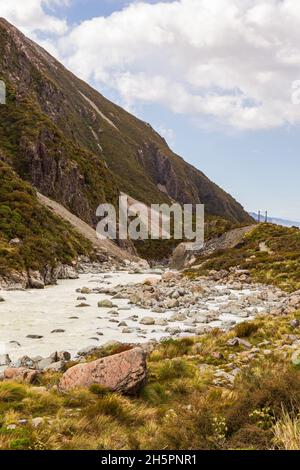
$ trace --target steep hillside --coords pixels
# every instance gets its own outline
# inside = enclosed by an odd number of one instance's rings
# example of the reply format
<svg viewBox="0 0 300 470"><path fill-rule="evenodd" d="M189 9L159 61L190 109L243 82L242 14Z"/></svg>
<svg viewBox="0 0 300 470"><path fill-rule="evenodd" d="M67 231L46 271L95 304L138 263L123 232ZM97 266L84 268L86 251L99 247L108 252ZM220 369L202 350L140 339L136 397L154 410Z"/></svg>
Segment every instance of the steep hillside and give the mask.
<svg viewBox="0 0 300 470"><path fill-rule="evenodd" d="M72 229L70 225L51 213L39 203L35 192L31 186L20 179L11 168L0 160L0 280L13 272L26 273L30 270L38 271L45 275L47 270L48 274L58 263L71 264L80 255L89 255L93 253L92 244Z"/></svg>
<svg viewBox="0 0 300 470"><path fill-rule="evenodd" d="M249 223L252 219L234 199L213 183L202 173L194 168L172 152L165 141L149 126L106 99L85 83L77 78L40 47L28 39L5 20L0 19L0 78L6 82L8 91L8 104L0 108L0 147L5 151L6 159L16 170L21 177L31 182L41 193L58 201L88 223L95 224L95 207L104 200L115 202L120 189L135 198L147 203L168 202L172 199L182 203L205 203L208 214L222 216L234 222Z"/></svg>

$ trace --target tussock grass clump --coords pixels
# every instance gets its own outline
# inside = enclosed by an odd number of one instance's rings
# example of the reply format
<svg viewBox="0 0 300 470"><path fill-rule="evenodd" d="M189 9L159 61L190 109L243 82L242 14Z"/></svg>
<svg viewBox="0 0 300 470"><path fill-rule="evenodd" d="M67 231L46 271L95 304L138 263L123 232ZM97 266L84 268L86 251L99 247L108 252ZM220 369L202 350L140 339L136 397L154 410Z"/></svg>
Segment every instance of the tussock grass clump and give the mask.
<svg viewBox="0 0 300 470"><path fill-rule="evenodd" d="M242 338L247 338L249 337L258 331L260 325L258 323L252 322L243 322L237 325L236 325L234 329L237 337Z"/></svg>
<svg viewBox="0 0 300 470"><path fill-rule="evenodd" d="M151 355L150 360L154 361L170 358L168 359L176 358L187 355L192 352L192 347L195 342L194 338L183 338L178 340L170 339L164 340L156 351Z"/></svg>
<svg viewBox="0 0 300 470"><path fill-rule="evenodd" d="M97 384L94 384L90 386L89 391L93 394L99 397L103 397L111 393L110 390L102 386Z"/></svg>
<svg viewBox="0 0 300 470"><path fill-rule="evenodd" d="M0 383L0 402L8 403L9 402L14 402L22 400L27 394L27 389L24 385L8 382L2 382L4 383Z"/></svg>
<svg viewBox="0 0 300 470"><path fill-rule="evenodd" d="M191 365L186 361L182 359L175 359L173 360L166 360L161 363L158 368L156 373L158 381L163 381L168 380L193 376L193 369Z"/></svg>
<svg viewBox="0 0 300 470"><path fill-rule="evenodd" d="M152 405L159 405L167 401L168 397L167 398L166 388L162 384L155 382L156 383L151 383L145 386L142 391L141 394L141 398L147 402Z"/></svg>
<svg viewBox="0 0 300 470"><path fill-rule="evenodd" d="M300 411L296 412L290 413L283 409L282 417L277 421L275 425L273 430L274 436L273 440L275 447L281 450L300 450Z"/></svg>

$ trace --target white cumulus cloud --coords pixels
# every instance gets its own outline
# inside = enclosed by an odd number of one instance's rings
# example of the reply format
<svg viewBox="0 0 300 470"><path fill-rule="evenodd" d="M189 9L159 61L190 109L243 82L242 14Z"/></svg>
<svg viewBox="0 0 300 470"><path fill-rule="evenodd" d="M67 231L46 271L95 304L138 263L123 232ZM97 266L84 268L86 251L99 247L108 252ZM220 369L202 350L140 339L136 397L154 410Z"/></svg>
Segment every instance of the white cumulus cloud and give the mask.
<svg viewBox="0 0 300 470"><path fill-rule="evenodd" d="M291 97L292 82L300 77L300 2L293 0L179 0L168 3L158 3L136 2L107 17L99 17L79 24L60 40L59 49L62 58L68 66L86 80L93 80L101 86L110 86L120 94L123 101L128 106L138 103L157 103L165 106L174 112L189 115L196 119L209 121L239 129L264 129L300 122L300 107L292 104Z"/></svg>
<svg viewBox="0 0 300 470"><path fill-rule="evenodd" d="M0 0L0 15L22 30L26 34L30 35L31 37L35 37L36 32L42 32L58 34L66 33L67 29L67 24L65 20L58 19L54 14L45 13L45 7L51 8L57 6L69 4L69 0Z"/></svg>
<svg viewBox="0 0 300 470"><path fill-rule="evenodd" d="M183 114L204 125L226 126L240 130L266 129L300 123L300 106L292 103L292 82L300 79L300 2L296 0L179 0L151 3L144 1L124 2L124 8L105 17L97 17L68 28L65 22L44 11L43 6L52 6L65 0L27 0L23 2L16 0L0 0L0 13L32 34L39 30L58 34L47 38L43 43L50 51L58 54L65 64L84 79L95 82L99 89L110 87L118 93L123 104L129 109L141 104L150 103L162 105L173 112Z"/></svg>

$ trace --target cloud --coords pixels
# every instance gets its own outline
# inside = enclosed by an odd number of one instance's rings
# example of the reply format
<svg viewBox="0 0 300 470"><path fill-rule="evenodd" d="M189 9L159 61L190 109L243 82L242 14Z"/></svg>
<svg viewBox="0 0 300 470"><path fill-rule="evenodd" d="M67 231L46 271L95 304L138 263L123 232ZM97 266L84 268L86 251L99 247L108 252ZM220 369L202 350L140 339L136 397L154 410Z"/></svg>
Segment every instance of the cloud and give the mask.
<svg viewBox="0 0 300 470"><path fill-rule="evenodd" d="M300 107L291 103L291 83L300 77L300 3L293 0L179 0L168 3L135 2L107 17L98 17L75 26L58 44L60 54L66 64L83 78L97 83L101 89L103 85L111 87L120 94L123 101L128 106L138 103L156 103L165 106L174 112L189 115L201 121L205 120L237 129L265 129L300 122Z"/></svg>
<svg viewBox="0 0 300 470"><path fill-rule="evenodd" d="M66 22L49 13L49 8L65 0L27 0L23 2L15 0L0 0L0 13L33 35L40 31L55 33L56 37L43 38L43 45L58 56L70 68L82 78L96 84L100 89L110 87L114 93L118 92L121 102L129 109L145 103L161 104L175 113L185 114L200 125L246 130L267 129L296 124L300 122L300 106L292 103L292 83L300 78L300 2L293 0L180 0L166 2L134 1L124 1L124 8L105 17L97 17L68 28ZM44 8L47 4L47 14Z"/></svg>
<svg viewBox="0 0 300 470"><path fill-rule="evenodd" d="M45 13L45 6L50 10L56 6L65 5L69 4L69 0L22 0L24 1L16 0L0 0L0 16L4 17L9 21L22 30L26 34L32 37L36 38L36 33L41 32L55 34L64 34L67 30L67 22L58 18L51 14Z"/></svg>

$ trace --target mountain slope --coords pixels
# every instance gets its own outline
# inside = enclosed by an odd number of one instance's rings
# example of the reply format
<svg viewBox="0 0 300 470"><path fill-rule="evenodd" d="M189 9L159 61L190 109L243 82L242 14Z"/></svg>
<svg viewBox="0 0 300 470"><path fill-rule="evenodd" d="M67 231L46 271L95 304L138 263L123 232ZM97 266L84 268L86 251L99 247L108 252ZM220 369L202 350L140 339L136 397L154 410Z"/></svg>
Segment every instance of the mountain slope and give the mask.
<svg viewBox="0 0 300 470"><path fill-rule="evenodd" d="M204 175L172 152L165 141L147 124L139 120L105 98L67 70L44 50L26 37L4 19L0 19L0 78L6 82L8 93L7 106L0 106L0 146L7 162L12 165L21 177L29 181L43 194L57 201L91 225L95 224L95 210L99 203L106 201L117 203L117 196L120 190L139 200L148 203L168 202L175 200L181 203L205 203L207 213L224 217L234 222L250 223L252 219L234 199L213 183Z"/></svg>
<svg viewBox="0 0 300 470"><path fill-rule="evenodd" d="M0 160L0 286L2 277L8 276L13 271L26 273L29 269L36 270L45 275L47 270L54 268L58 262L71 265L73 261L77 259L78 255L90 255L92 251L92 244L71 228L69 224L52 214L39 203L35 192L29 184L21 180L9 166Z"/></svg>

